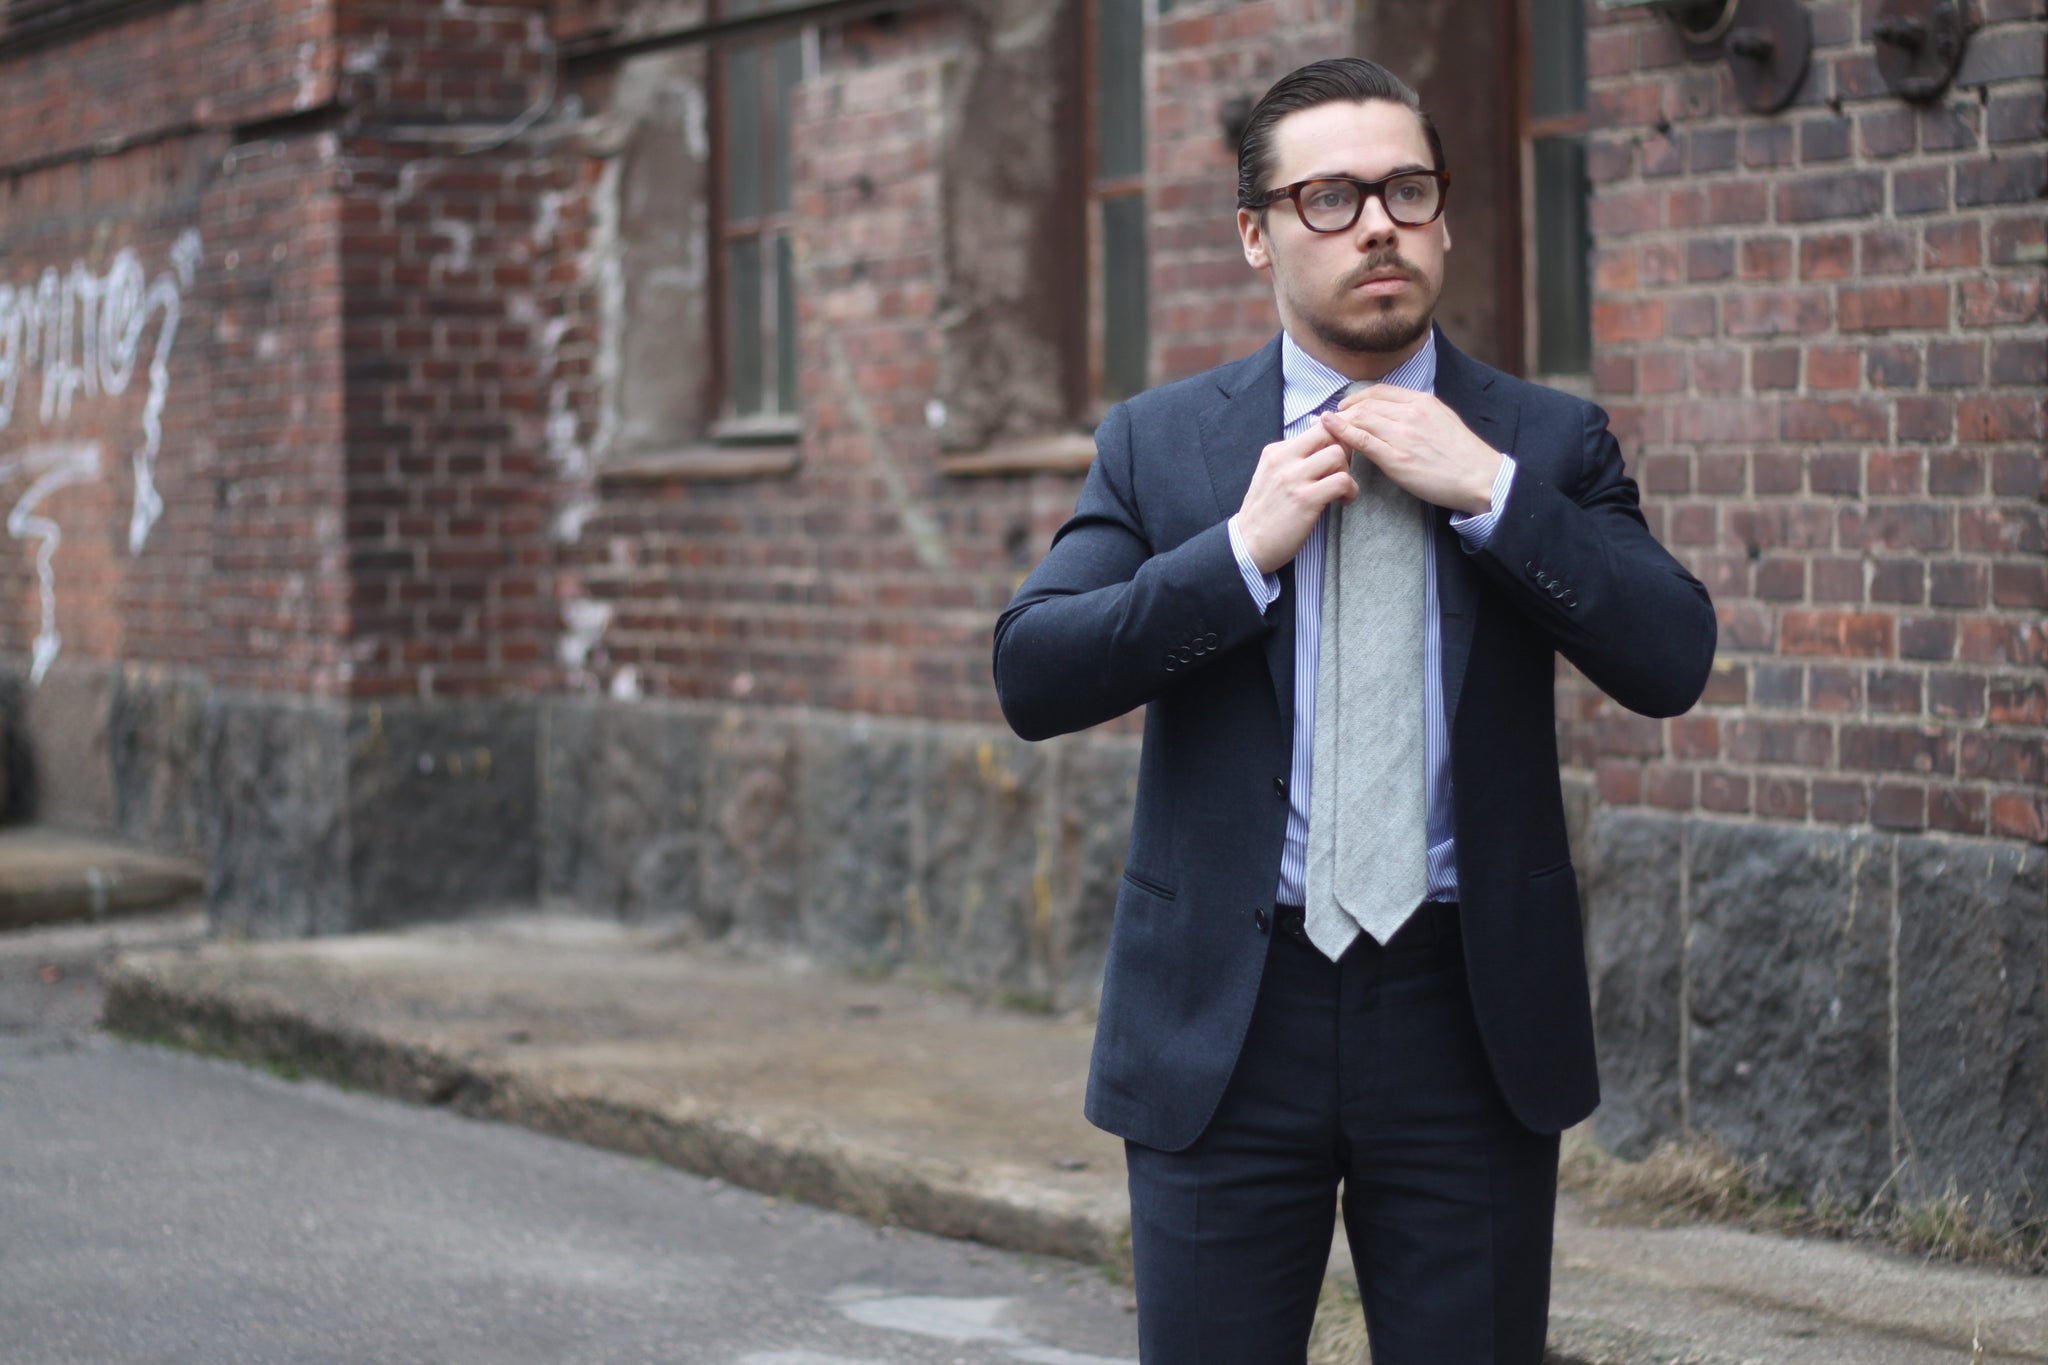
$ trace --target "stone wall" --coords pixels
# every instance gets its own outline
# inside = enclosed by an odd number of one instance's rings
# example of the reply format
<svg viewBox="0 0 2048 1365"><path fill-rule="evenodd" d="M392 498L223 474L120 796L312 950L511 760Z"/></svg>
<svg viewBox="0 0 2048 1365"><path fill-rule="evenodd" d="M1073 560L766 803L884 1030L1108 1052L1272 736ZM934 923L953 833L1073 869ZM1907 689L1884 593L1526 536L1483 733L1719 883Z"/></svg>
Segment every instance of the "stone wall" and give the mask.
<svg viewBox="0 0 2048 1365"><path fill-rule="evenodd" d="M866 968L923 972L994 998L1064 1009L1094 1005L1135 791L1137 747L1129 738L1094 736L1027 746L999 727L689 703L624 703L587 699L551 702L541 722L541 885L547 898L631 920L669 923L691 938L722 938Z"/></svg>
<svg viewBox="0 0 2048 1365"><path fill-rule="evenodd" d="M1882 1191L1907 1202L1960 1193L1993 1227L2039 1216L2039 1176L2048 1163L2048 851L1932 836L1752 825L1706 817L1607 809L1593 821L1585 884L1605 1094L1595 1131L1615 1151L1640 1157L1661 1137L1690 1129L1714 1134L1744 1159L1764 1158L1767 1181L1810 1196L1862 1201Z"/></svg>

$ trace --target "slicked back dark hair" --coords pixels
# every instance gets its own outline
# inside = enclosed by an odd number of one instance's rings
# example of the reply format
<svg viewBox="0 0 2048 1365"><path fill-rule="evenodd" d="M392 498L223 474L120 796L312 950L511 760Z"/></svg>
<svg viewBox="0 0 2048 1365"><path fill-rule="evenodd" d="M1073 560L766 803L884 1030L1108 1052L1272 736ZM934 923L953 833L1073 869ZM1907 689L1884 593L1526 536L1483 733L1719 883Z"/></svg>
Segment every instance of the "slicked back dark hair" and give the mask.
<svg viewBox="0 0 2048 1365"><path fill-rule="evenodd" d="M1363 58L1345 57L1320 60L1298 68L1277 81L1258 102L1248 117L1238 147L1238 206L1252 209L1272 172L1274 127L1291 113L1330 103L1382 100L1398 104L1416 113L1425 135L1435 171L1446 169L1440 134L1413 89L1383 66Z"/></svg>

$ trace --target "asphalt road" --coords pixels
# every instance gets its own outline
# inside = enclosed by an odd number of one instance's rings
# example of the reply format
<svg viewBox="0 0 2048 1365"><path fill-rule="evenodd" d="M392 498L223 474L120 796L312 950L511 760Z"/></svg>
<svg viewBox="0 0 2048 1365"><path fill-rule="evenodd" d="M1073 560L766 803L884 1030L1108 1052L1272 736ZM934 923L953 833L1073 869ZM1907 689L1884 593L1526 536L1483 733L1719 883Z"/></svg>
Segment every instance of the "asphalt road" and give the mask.
<svg viewBox="0 0 2048 1365"><path fill-rule="evenodd" d="M621 1362L708 1365L1135 1365L1135 1322L1126 1293L1092 1270L886 1229L519 1130L107 1037L94 1031L99 999L95 970L116 934L163 943L198 932L191 917L162 917L110 929L46 930L0 936L0 1360L9 1365L311 1365L315 1362L525 1365Z"/></svg>

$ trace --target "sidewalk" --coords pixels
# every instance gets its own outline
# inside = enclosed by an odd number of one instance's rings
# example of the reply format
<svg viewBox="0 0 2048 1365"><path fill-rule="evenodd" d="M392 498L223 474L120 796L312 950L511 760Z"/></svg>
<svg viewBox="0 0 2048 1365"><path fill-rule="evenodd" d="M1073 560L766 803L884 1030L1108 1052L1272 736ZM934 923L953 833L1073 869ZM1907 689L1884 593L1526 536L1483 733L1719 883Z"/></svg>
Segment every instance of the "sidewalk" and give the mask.
<svg viewBox="0 0 2048 1365"><path fill-rule="evenodd" d="M354 1085L641 1155L764 1191L1006 1248L1118 1264L1126 1244L1121 1146L1080 1118L1090 1025L979 1006L954 993L666 943L658 933L591 920L533 916L360 937L264 944L222 944L124 957L110 980L106 1022L120 1031L279 1062ZM1703 1226L1660 1230L1610 1225L1568 1199L1559 1214L1552 1340L1557 1365L1918 1365L1971 1361L1974 1337L1983 1363L2048 1361L2048 1279L1927 1264L1860 1247Z"/></svg>
<svg viewBox="0 0 2048 1365"><path fill-rule="evenodd" d="M203 885L202 870L193 862L139 850L100 839L34 825L0 827L0 931L50 923L95 920L157 908L199 895Z"/></svg>

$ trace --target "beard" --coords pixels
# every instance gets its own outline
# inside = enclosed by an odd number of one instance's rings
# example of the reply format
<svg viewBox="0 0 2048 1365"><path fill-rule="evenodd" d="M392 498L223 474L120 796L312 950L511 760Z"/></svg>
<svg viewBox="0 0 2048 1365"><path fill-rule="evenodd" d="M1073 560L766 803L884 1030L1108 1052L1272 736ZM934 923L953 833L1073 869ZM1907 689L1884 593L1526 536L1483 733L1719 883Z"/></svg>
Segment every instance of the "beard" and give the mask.
<svg viewBox="0 0 2048 1365"><path fill-rule="evenodd" d="M1415 342L1431 325L1431 310L1425 305L1410 313L1402 309L1396 300L1376 301L1379 311L1365 319L1336 319L1312 316L1306 321L1318 338L1334 348L1354 353L1382 354L1400 351Z"/></svg>
<svg viewBox="0 0 2048 1365"><path fill-rule="evenodd" d="M1364 258L1342 283L1343 297L1373 274L1396 270L1409 281L1415 293L1405 298L1377 298L1368 300L1369 310L1365 316L1340 316L1335 308L1328 313L1309 312L1303 320L1319 339L1333 348L1359 354L1383 354L1399 351L1413 344L1430 327L1436 295L1423 274L1390 251L1379 251Z"/></svg>

